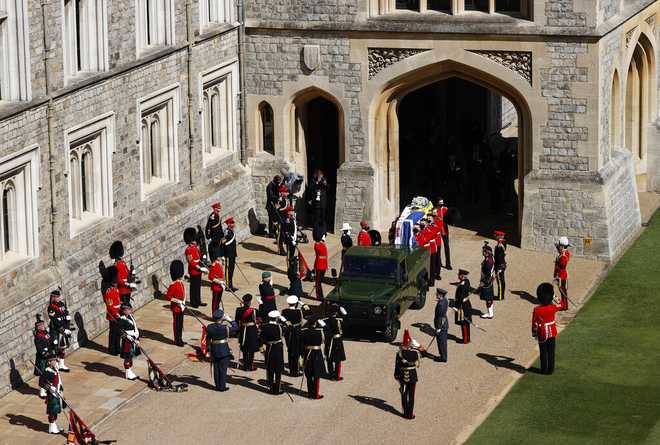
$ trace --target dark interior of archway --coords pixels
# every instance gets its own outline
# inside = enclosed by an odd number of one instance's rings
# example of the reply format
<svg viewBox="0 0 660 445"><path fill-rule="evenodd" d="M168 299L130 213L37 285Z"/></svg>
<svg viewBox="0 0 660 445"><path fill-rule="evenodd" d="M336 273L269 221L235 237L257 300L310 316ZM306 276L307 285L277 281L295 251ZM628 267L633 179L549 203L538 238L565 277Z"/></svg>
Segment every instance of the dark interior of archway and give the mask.
<svg viewBox="0 0 660 445"><path fill-rule="evenodd" d="M337 106L322 96L309 101L305 106L304 110L305 140L307 152L307 172L305 180L308 185L315 171L319 168L324 174L328 182L326 220L326 229L329 233L334 231L337 173L339 166L339 116ZM306 208L304 221L306 225L311 226L311 209Z"/></svg>
<svg viewBox="0 0 660 445"><path fill-rule="evenodd" d="M398 108L399 133L400 205L402 209L416 196L424 196L434 200L441 195L447 206L457 208L462 218L455 224L486 236L491 236L494 230L506 230L509 242L518 242L518 212L517 173L518 167L517 116L512 104L492 90L459 78L449 78L413 91L405 96Z"/></svg>

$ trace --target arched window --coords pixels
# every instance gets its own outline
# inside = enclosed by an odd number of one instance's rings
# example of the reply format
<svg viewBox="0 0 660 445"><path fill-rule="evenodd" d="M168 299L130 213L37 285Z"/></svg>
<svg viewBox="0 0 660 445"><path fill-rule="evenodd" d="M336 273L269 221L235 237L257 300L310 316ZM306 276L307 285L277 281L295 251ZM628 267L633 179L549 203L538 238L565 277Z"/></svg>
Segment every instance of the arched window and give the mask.
<svg viewBox="0 0 660 445"><path fill-rule="evenodd" d="M621 143L620 138L621 101L620 94L620 79L617 71L615 69L612 82L610 101L609 132L610 145L610 153L615 149L617 149Z"/></svg>
<svg viewBox="0 0 660 445"><path fill-rule="evenodd" d="M3 248L3 252L17 252L17 244L16 239L17 235L16 224L16 191L13 182L8 181L3 189L2 204Z"/></svg>
<svg viewBox="0 0 660 445"><path fill-rule="evenodd" d="M94 193L94 177L92 149L90 145L86 145L83 150L83 154L81 160L81 183L82 191L81 195L82 201L82 212L95 212Z"/></svg>
<svg viewBox="0 0 660 445"><path fill-rule="evenodd" d="M219 99L219 93L216 87L211 91L210 113L211 131L210 138L210 142L211 146L216 147L221 147L221 137L220 133L221 129L219 124L221 119L221 115Z"/></svg>
<svg viewBox="0 0 660 445"><path fill-rule="evenodd" d="M70 183L71 205L72 217L75 219L81 219L82 215L81 189L80 170L80 166L77 151L72 151L70 159Z"/></svg>
<svg viewBox="0 0 660 445"><path fill-rule="evenodd" d="M144 118L141 122L141 140L143 156L143 170L144 182L148 184L151 182L151 174L152 170L151 165L151 142L149 128L149 122Z"/></svg>
<svg viewBox="0 0 660 445"><path fill-rule="evenodd" d="M626 85L626 147L639 159L643 158L644 146L644 136L643 131L647 116L646 109L647 81L646 74L645 59L643 51L640 45L637 45L634 52L628 69Z"/></svg>
<svg viewBox="0 0 660 445"><path fill-rule="evenodd" d="M260 127L261 146L262 150L271 154L275 155L274 144L274 117L272 107L266 102L262 102L259 106L259 112L261 128Z"/></svg>
<svg viewBox="0 0 660 445"><path fill-rule="evenodd" d="M202 77L202 106L203 138L202 142L203 158L203 164L206 168L211 162L226 156L237 149L235 134L235 114L237 110L235 100L237 92L238 68L236 63L230 65L219 67L214 71L210 72Z"/></svg>
<svg viewBox="0 0 660 445"><path fill-rule="evenodd" d="M150 173L152 177L163 178L161 160L161 128L159 119L157 115L153 115L150 125L150 135L149 133L150 145L149 153L151 168Z"/></svg>

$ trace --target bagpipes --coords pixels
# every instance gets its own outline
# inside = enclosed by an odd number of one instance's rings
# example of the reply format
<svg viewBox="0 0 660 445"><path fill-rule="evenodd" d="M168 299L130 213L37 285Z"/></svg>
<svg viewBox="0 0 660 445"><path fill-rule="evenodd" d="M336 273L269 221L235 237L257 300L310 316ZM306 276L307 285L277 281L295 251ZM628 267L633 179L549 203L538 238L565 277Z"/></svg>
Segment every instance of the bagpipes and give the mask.
<svg viewBox="0 0 660 445"><path fill-rule="evenodd" d="M67 439L67 444L86 445L95 445L99 444L95 435L89 427L76 412L69 401L65 399L61 393L49 385L46 387L40 385L40 387L44 389L54 396L58 398L62 401L62 408L68 410L69 427L69 431ZM30 362L42 378L44 373L31 361Z"/></svg>

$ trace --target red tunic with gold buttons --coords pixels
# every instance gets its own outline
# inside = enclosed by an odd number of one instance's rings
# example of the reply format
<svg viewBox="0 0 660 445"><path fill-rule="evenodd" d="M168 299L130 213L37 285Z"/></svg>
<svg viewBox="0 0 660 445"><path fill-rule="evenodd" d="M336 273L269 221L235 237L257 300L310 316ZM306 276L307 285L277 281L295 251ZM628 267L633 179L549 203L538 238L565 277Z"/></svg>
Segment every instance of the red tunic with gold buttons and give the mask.
<svg viewBox="0 0 660 445"><path fill-rule="evenodd" d="M556 313L560 311L566 311L568 308L568 302L566 297L561 297L560 305L552 304L534 307L532 318L532 334L537 340L540 343L557 336L556 319Z"/></svg>
<svg viewBox="0 0 660 445"><path fill-rule="evenodd" d="M316 255L314 265L315 270L328 270L328 252L326 244L323 242L316 242L314 246L315 253Z"/></svg>
<svg viewBox="0 0 660 445"><path fill-rule="evenodd" d="M126 263L122 260L118 260L115 264L117 271L117 288L120 295L127 295L131 294L132 290L128 285L129 269Z"/></svg>
<svg viewBox="0 0 660 445"><path fill-rule="evenodd" d="M200 264L201 254L199 248L195 244L191 244L186 248L185 253L186 258L188 262L188 274L191 276L198 276L202 274L200 270L198 270L199 262Z"/></svg>
<svg viewBox="0 0 660 445"><path fill-rule="evenodd" d="M167 291L166 296L167 300L171 303L170 309L171 307L172 312L177 313L183 312L184 310L180 303L185 303L185 290L182 280L177 280L171 283Z"/></svg>

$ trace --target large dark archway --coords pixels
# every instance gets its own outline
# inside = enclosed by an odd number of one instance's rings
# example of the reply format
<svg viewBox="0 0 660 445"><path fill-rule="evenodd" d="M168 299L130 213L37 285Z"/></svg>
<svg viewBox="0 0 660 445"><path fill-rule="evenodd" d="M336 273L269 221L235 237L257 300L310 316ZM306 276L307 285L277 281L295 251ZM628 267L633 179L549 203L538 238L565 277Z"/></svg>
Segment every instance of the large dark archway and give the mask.
<svg viewBox="0 0 660 445"><path fill-rule="evenodd" d="M340 138L341 118L339 110L334 103L322 96L318 96L306 102L300 110L304 136L306 160L306 176L305 181L309 185L315 171L320 170L325 176L328 184L327 191L327 202L325 222L326 229L330 232L334 231L336 196L337 173L340 163ZM305 223L311 226L311 210L308 201L314 197L306 196Z"/></svg>
<svg viewBox="0 0 660 445"><path fill-rule="evenodd" d="M493 229L501 229L515 237L519 233L518 128L518 114L515 107L510 101L491 89L458 77L449 77L409 92L401 100L397 109L399 137L399 205L402 209L416 196L425 196L433 199L442 196L448 206L458 208L462 217L458 225L489 236Z"/></svg>

